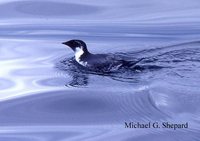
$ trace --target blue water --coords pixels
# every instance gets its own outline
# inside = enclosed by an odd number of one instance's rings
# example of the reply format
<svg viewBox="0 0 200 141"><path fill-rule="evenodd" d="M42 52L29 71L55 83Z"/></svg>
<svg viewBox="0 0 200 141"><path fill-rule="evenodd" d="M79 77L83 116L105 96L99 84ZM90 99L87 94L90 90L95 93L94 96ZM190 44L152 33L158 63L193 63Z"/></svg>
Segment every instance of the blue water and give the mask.
<svg viewBox="0 0 200 141"><path fill-rule="evenodd" d="M200 26L200 1L196 0L185 1L183 0L169 1L151 0L147 1L143 0L103 0L99 1L79 0L46 0L40 1L0 0L0 121L0 141L108 141L112 140L119 141L179 141L200 141L200 110L199 106L200 98ZM132 70L126 68L120 71L104 74L81 69L74 63L72 50L60 43L74 38L84 40L92 53L112 53L132 61L142 58L146 58L138 63L136 69ZM134 129L126 129L123 123L128 121L145 123L152 122L190 123L188 129Z"/></svg>

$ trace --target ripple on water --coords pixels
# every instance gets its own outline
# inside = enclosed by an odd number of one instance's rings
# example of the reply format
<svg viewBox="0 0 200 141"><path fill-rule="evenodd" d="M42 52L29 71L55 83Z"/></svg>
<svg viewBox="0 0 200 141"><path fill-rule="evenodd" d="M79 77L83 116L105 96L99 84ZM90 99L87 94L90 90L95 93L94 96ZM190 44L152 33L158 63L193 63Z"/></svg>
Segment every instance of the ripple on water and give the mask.
<svg viewBox="0 0 200 141"><path fill-rule="evenodd" d="M184 114L190 115L191 120L193 117L194 119L193 115L197 114L198 116L200 113L200 108L197 106L196 105L200 100L200 96L198 95L199 91L199 88L195 87L187 86L187 89L185 89L186 86L174 83L172 83L164 81L159 81L159 86L158 83L152 84L155 86L152 86L151 90L150 97L157 108L164 112L170 116L174 118L175 116L177 117ZM184 116L186 117L182 117L182 120L186 120L184 119L189 117Z"/></svg>
<svg viewBox="0 0 200 141"><path fill-rule="evenodd" d="M15 84L13 81L12 81L2 78L0 78L0 90L3 90L8 89L16 85Z"/></svg>
<svg viewBox="0 0 200 141"><path fill-rule="evenodd" d="M0 108L2 115L0 118L0 125L19 124L34 124L38 123L43 124L52 123L50 124L75 125L80 125L84 124L88 125L105 124L118 123L116 124L122 123L126 120L152 120L157 119L164 118L163 113L158 110L152 105L147 92L134 93L130 91L131 92L121 94L112 92L94 91L80 89L77 91L59 91L43 93L33 96L28 96L23 98L15 99L9 101L5 101L0 104Z"/></svg>
<svg viewBox="0 0 200 141"><path fill-rule="evenodd" d="M71 3L60 2L46 1L17 1L15 2L11 2L3 4L0 5L0 17L3 18L10 18L23 17L34 16L51 17L68 16L83 15L92 14L97 12L101 9L100 8L96 6L92 6L88 5Z"/></svg>
<svg viewBox="0 0 200 141"><path fill-rule="evenodd" d="M40 80L36 81L37 84L43 86L63 86L63 84L67 84L68 82L68 78L58 77L55 77L51 78L45 78L47 79L44 78Z"/></svg>
<svg viewBox="0 0 200 141"><path fill-rule="evenodd" d="M184 141L191 140L197 141L198 140L200 136L197 130L195 133L194 131L190 132L192 131L164 131L162 132L158 132L145 135L133 137L125 140L126 141L134 141L132 140L141 141L147 140L160 141L175 141L180 140Z"/></svg>
<svg viewBox="0 0 200 141"><path fill-rule="evenodd" d="M101 127L95 126L97 127L91 126L86 126L88 127L82 126L56 126L52 125L44 126L37 125L33 126L14 126L4 127L2 133L0 130L1 134L1 139L8 140L17 140L22 141L26 140L34 141L39 141L60 140L87 140L91 138L92 139L95 137L100 137L103 135L105 135L111 131L109 128L107 129L104 127L99 126Z"/></svg>
<svg viewBox="0 0 200 141"><path fill-rule="evenodd" d="M1 140L8 140L25 141L37 141L46 140L44 141L51 140L57 140L66 139L68 140L75 137L80 137L87 133L88 132L74 131L71 129L73 131L68 131L70 130L65 127L49 126L35 126L31 127L23 126L12 126L10 127L5 127L3 132L0 131L1 133Z"/></svg>

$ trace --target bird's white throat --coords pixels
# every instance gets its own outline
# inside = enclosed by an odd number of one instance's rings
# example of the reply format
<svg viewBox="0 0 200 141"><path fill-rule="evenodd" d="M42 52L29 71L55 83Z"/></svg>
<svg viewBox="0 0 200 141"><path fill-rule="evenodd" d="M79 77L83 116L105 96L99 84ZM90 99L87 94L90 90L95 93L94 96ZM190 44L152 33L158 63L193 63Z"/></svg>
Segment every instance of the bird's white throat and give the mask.
<svg viewBox="0 0 200 141"><path fill-rule="evenodd" d="M78 63L80 61L80 57L84 54L84 51L80 48L77 47L75 50L75 58Z"/></svg>
<svg viewBox="0 0 200 141"><path fill-rule="evenodd" d="M87 62L84 62L80 60L80 58L84 53L83 49L77 47L75 50L75 60L80 64L84 66L88 65L87 64Z"/></svg>

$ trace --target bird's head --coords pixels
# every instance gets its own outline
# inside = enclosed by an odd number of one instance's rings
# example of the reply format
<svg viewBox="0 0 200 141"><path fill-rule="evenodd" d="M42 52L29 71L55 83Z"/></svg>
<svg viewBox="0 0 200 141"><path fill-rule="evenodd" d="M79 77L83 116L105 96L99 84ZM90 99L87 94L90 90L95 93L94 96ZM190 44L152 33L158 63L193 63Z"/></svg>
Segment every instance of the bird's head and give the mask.
<svg viewBox="0 0 200 141"><path fill-rule="evenodd" d="M75 53L81 51L85 52L83 53L88 53L88 52L87 48L86 43L81 40L71 40L61 43L65 45L66 45L72 49Z"/></svg>

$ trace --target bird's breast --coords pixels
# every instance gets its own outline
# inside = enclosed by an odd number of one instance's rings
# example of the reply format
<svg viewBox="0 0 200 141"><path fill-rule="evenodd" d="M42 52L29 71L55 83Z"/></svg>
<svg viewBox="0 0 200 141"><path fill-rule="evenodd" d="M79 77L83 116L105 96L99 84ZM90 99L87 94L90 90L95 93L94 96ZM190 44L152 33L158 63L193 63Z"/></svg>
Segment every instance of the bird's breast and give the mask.
<svg viewBox="0 0 200 141"><path fill-rule="evenodd" d="M79 64L85 67L88 65L88 62L84 61L78 61L76 60Z"/></svg>

